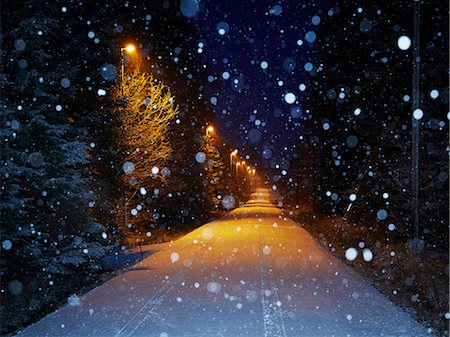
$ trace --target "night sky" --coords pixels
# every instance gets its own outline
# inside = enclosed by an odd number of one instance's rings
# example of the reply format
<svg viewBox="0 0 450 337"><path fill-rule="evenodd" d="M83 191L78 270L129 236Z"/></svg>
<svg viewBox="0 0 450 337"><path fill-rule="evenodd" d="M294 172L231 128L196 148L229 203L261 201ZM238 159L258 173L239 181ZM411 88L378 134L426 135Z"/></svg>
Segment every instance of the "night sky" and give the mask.
<svg viewBox="0 0 450 337"><path fill-rule="evenodd" d="M273 165L287 157L302 125L305 115L302 103L308 92L308 85L311 75L317 68L313 54L315 38L321 15L332 15L332 11L325 11L316 4L304 4L286 3L281 5L271 2L234 2L202 2L197 12L195 2L181 2L180 10L196 28L201 37L198 41L197 48L201 61L209 72L206 88L206 93L220 131L233 144L239 145L243 152L256 150L258 155ZM285 99L286 93L293 93L296 101L288 103Z"/></svg>

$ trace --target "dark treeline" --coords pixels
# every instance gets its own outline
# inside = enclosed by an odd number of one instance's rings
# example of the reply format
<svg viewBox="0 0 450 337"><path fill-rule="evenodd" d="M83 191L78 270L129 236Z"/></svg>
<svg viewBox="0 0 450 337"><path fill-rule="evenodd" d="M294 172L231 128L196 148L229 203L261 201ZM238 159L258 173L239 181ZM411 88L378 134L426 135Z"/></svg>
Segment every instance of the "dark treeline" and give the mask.
<svg viewBox="0 0 450 337"><path fill-rule="evenodd" d="M328 248L343 258L348 247L356 247L361 255L365 246L374 253L374 259L367 263L360 254L355 261L346 261L374 281L381 291L395 302L418 313L417 318L433 326L444 335L448 334L448 321L444 316L447 305L445 298L448 291L448 183L448 37L448 3L440 1L421 2L420 65L420 109L424 112L419 121L420 132L419 173L419 240L414 240L411 162L413 104L413 1L391 1L369 4L365 1L329 2L329 7L321 15L321 22L317 34L314 65L308 80L311 93L303 104L305 114L295 156L290 162L289 175L279 177L288 196L286 202L310 232ZM400 50L397 40L404 35L410 38L412 44L407 50Z"/></svg>
<svg viewBox="0 0 450 337"><path fill-rule="evenodd" d="M356 199L347 217L372 231L386 233L388 224L393 222L404 239L413 236L411 201L412 84L413 46L404 52L397 45L398 38L403 35L413 38L413 2L393 1L369 6L364 2L351 2L330 3L328 12L324 11L317 35L314 67L310 72L309 85L312 92L304 104L308 112L304 122L304 131L297 145L297 157L291 163L290 200L310 205L310 212L343 215L351 201L350 195L355 193ZM447 62L448 27L442 27L448 7L444 2L435 1L422 4L421 12L421 36L420 107L424 114L420 125L420 237L430 244L446 249L448 240L448 168L447 145L448 125L447 120L448 93ZM404 12L401 18L394 13Z"/></svg>
<svg viewBox="0 0 450 337"><path fill-rule="evenodd" d="M67 300L68 296L93 283L103 270L101 258L113 248L128 243L163 241L171 234L187 230L205 222L213 215L219 214L230 206L230 197L222 204L223 196L233 195L232 201L237 203L247 185L237 186L228 177L228 148L220 153L214 150L224 145L217 139L204 137L206 124L213 119L202 97L202 83L205 79L204 68L197 64L195 34L176 8L159 2L137 6L132 2L122 2L5 1L2 6L1 59L1 161L2 192L1 205L1 293L2 334L40 317ZM123 127L119 114L122 102L115 100L112 93L120 84L120 48L131 42L138 47L140 68L169 88L178 112L170 123L166 135L172 151L158 172L164 179L147 179L145 190L130 201L130 209L124 209L124 197L132 182L124 178L124 160L128 151L123 146ZM146 210L146 221L126 229L124 213L140 207ZM126 72L137 68L132 62L126 62ZM205 160L195 160L199 152L205 153Z"/></svg>

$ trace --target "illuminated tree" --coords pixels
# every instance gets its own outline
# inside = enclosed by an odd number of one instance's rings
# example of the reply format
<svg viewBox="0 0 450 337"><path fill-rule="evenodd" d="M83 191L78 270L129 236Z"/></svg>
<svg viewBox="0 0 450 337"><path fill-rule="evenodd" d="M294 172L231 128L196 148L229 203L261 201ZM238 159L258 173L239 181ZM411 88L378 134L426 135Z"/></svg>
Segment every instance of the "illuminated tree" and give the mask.
<svg viewBox="0 0 450 337"><path fill-rule="evenodd" d="M178 112L169 88L146 73L136 70L124 78L123 88L117 89L114 95L119 104L117 110L121 128L120 138L119 142L121 147L123 163L123 184L124 202L119 203L118 216L118 222L126 225L126 227L139 236L146 233L149 229L149 224L154 222L157 216L156 211L152 204L152 196L147 196L147 191L154 191L156 184L165 181L170 173L165 166L173 151L168 134L170 123Z"/></svg>

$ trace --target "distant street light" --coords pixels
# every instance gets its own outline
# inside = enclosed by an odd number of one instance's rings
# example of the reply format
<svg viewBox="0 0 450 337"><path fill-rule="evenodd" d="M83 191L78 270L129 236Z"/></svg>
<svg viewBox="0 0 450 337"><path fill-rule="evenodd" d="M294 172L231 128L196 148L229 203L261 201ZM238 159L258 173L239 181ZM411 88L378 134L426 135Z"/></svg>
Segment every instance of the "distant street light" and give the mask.
<svg viewBox="0 0 450 337"><path fill-rule="evenodd" d="M237 155L238 151L237 149L233 151L230 154L230 172L233 173L233 168L232 170L233 164L233 157Z"/></svg>
<svg viewBox="0 0 450 337"><path fill-rule="evenodd" d="M208 134L214 132L214 127L212 126L210 126L206 128L206 136L210 135Z"/></svg>
<svg viewBox="0 0 450 337"><path fill-rule="evenodd" d="M129 53L131 53L135 51L136 49L134 45L130 44L131 45L127 45L125 48L125 50Z"/></svg>
<svg viewBox="0 0 450 337"><path fill-rule="evenodd" d="M255 169L253 169L249 168L248 172L250 177L250 184L253 184L255 173L256 172Z"/></svg>
<svg viewBox="0 0 450 337"><path fill-rule="evenodd" d="M124 69L125 65L124 52L130 53L130 54L135 52L136 51L136 47L134 45L130 44L129 44L124 47L121 47L121 83L122 97L124 93Z"/></svg>

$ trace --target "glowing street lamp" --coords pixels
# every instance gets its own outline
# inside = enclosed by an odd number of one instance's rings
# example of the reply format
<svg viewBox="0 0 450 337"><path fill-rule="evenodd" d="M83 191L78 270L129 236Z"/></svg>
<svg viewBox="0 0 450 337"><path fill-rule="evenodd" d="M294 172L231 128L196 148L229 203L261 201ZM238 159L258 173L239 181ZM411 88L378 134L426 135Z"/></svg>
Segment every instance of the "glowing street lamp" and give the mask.
<svg viewBox="0 0 450 337"><path fill-rule="evenodd" d="M134 45L130 44L128 45L124 48L128 53L133 53L136 49L136 47Z"/></svg>
<svg viewBox="0 0 450 337"><path fill-rule="evenodd" d="M210 135L208 134L214 132L214 127L212 126L210 126L206 128L206 136Z"/></svg>
<svg viewBox="0 0 450 337"><path fill-rule="evenodd" d="M124 47L121 47L121 82L122 96L124 93L124 69L125 63L124 56L124 52L126 52L130 54L134 53L136 51L136 47L132 44L129 44Z"/></svg>
<svg viewBox="0 0 450 337"><path fill-rule="evenodd" d="M236 148L235 150L230 153L230 170L231 174L233 170L232 168L233 166L233 157L237 155L238 151Z"/></svg>

